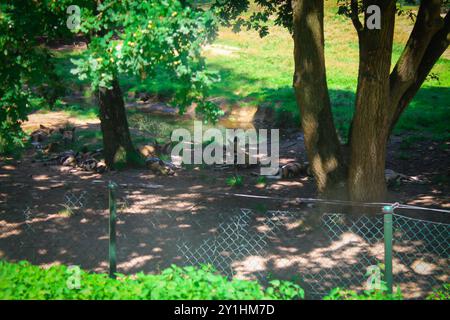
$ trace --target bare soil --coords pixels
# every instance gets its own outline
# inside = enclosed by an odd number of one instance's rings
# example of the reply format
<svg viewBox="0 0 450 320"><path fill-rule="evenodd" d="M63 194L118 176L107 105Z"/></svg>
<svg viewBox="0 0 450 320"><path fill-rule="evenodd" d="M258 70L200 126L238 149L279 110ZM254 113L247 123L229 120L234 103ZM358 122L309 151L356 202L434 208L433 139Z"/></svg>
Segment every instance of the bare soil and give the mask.
<svg viewBox="0 0 450 320"><path fill-rule="evenodd" d="M228 256L231 273L240 278L254 278L269 271L275 276L291 279L300 276L308 287L308 279L320 279L324 286L334 284L333 279L326 280L326 271L340 269L349 276L355 263L367 262L358 257L371 249L379 259L382 247L371 246L364 238L345 233L333 240L309 218L324 212L345 213L347 208L311 205L295 201L296 197L307 198L316 196L314 181L309 176L288 180L269 180L265 186L256 185L255 169L240 170L238 174L244 177L244 186L237 188L227 186L226 179L234 174L233 169L221 170L203 166L179 170L173 177L157 176L144 169L109 172L101 175L58 166L48 166L32 161L33 151L29 149L21 160L4 160L0 162L0 258L12 261L26 260L44 266L59 264L77 265L95 272L108 272L108 182L113 181L119 185L117 192L119 212L118 217L118 271L122 273L157 272L173 263L185 264L206 261L212 251L204 252L193 250L212 237L221 243L233 242L233 232L228 239L218 234L221 224L245 218L242 209L247 207L252 213L248 227L254 237L259 231L263 234L251 247L262 244L263 250L248 251L240 255L228 252L214 253L221 256ZM418 176L423 183L407 183L390 190L389 201L438 208L450 208L449 193L449 148L442 148L431 142L423 141L414 145L408 152L411 156L408 160L397 159L402 137L394 137L389 146L387 167L408 176ZM26 127L33 128L40 124L57 126L69 121L77 125L79 130L98 126L98 122L90 122L68 117L63 113L52 113L31 115ZM301 132L290 132L283 140L280 151L282 163L306 160ZM264 226L258 223L270 210L295 212L294 221L290 220L274 235L265 235ZM402 283L408 297L424 296L429 284L420 281ZM449 223L448 215L423 211L403 212L415 218ZM231 193L276 197L281 199L271 200L230 196ZM395 272L403 272L410 267L397 262ZM448 270L448 260L438 263L433 267ZM68 198L77 205L72 206L73 215L67 215ZM448 273L443 272L442 281L448 281ZM198 260L187 259L190 251Z"/></svg>

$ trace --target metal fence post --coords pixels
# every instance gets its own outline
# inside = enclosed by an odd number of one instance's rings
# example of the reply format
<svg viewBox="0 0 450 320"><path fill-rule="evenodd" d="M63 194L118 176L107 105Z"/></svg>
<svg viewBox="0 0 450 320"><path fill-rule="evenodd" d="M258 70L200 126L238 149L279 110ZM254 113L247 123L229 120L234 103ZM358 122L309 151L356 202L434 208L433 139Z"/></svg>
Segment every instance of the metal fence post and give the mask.
<svg viewBox="0 0 450 320"><path fill-rule="evenodd" d="M387 284L388 293L392 295L393 289L393 280L392 257L392 251L393 229L393 221L392 214L394 209L393 206L388 205L383 207L384 221L384 248L385 276L385 280Z"/></svg>
<svg viewBox="0 0 450 320"><path fill-rule="evenodd" d="M110 181L108 185L109 195L109 277L115 279L116 277L116 230L117 208L115 191L117 186L117 184L111 181Z"/></svg>

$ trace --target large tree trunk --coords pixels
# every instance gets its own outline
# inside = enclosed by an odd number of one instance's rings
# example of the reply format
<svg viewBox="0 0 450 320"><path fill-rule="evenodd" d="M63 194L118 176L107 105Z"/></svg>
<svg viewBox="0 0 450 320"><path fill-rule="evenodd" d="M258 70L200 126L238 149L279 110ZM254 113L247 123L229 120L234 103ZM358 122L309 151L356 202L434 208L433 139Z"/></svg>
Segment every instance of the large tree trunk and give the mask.
<svg viewBox="0 0 450 320"><path fill-rule="evenodd" d="M332 114L326 79L324 48L324 30L323 26L324 6L324 0L292 0L293 16L293 31L295 67L294 84L297 102L300 108L302 125L305 139L305 146L312 171L315 177L319 192L328 196L340 196L335 192L346 194L339 182L345 181L345 167L342 160L340 144L334 124Z"/></svg>
<svg viewBox="0 0 450 320"><path fill-rule="evenodd" d="M139 156L132 143L130 135L124 103L123 96L117 79L113 79L112 88L110 89L102 87L99 90L99 103L101 126L103 137L103 142L105 159L107 166L113 168L115 159L117 154L120 149L125 153L125 158L128 165L139 165Z"/></svg>
<svg viewBox="0 0 450 320"><path fill-rule="evenodd" d="M448 46L449 22L448 13L444 21L440 16L441 0L422 0L415 25L403 52L398 62L390 75L391 57L395 16L395 0L363 0L363 8L373 4L380 6L381 10L381 30L369 30L362 26L354 14L352 18L359 36L360 60L357 95L351 134L351 157L348 182L351 201L376 201L385 199L386 188L384 174L387 142L390 134L401 114L419 89L432 67ZM356 1L352 1L355 10Z"/></svg>
<svg viewBox="0 0 450 320"><path fill-rule="evenodd" d="M348 180L348 184L350 199L354 201L376 201L384 199L386 191L385 177L384 173L387 142L392 115L392 111L389 107L389 81L395 17L395 1L388 0L384 1L364 1L364 5L377 4L381 9L381 29L370 30L365 27L358 30L360 54L358 81L355 106L355 112L352 124L350 143L351 150Z"/></svg>
<svg viewBox="0 0 450 320"><path fill-rule="evenodd" d="M449 45L450 19L448 13L444 20L440 16L441 0L422 0L416 22L403 52L392 73L390 73L395 19L395 0L363 0L363 10L372 5L378 5L381 10L381 30L370 30L360 22L358 15L358 0L350 0L351 19L358 34L360 54L357 94L355 105L355 114L351 124L349 137L350 157L346 182L350 199L354 201L379 201L385 198L386 189L384 173L387 143L390 134L401 114L419 89L433 66ZM346 165L342 162L341 149L333 122L326 80L324 56L323 15L323 0L292 0L293 17L295 69L294 82L297 101L300 107L306 148L319 191L333 190L337 182L342 181ZM366 12L365 21L368 17Z"/></svg>

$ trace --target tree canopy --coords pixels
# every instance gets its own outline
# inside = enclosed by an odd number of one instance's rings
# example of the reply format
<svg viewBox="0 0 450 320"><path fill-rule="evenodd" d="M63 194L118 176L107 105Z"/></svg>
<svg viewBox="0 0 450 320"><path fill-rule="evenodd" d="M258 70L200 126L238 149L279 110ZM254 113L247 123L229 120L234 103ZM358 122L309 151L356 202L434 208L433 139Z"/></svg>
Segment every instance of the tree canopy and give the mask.
<svg viewBox="0 0 450 320"><path fill-rule="evenodd" d="M82 59L74 60L76 67L73 71L82 79L90 79L94 91L100 87L111 88L113 78L121 74L128 74L138 76L142 78L151 77L161 72L171 75L178 85L176 104L183 112L187 106L194 102L198 103L198 110L209 118L215 120L217 116L210 104L205 100L209 86L217 77L206 70L204 59L201 54L202 47L214 38L216 31L215 17L212 12L193 9L189 6L183 7L180 2L172 0L159 2L151 1L130 1L103 1L94 12L81 9L81 24L78 32L92 36Z"/></svg>
<svg viewBox="0 0 450 320"><path fill-rule="evenodd" d="M0 138L3 151L22 143L23 135L20 126L32 109L34 99L44 96L51 103L56 94L46 96L38 93L37 88L42 87L49 89L56 88L58 82L53 69L51 53L44 44L53 41L71 41L77 36L83 36L88 45L81 58L73 61L75 65L73 72L81 79L89 79L93 90L112 87L112 80L123 74L135 75L142 78L151 77L159 73L165 73L173 78L177 85L177 92L174 102L182 114L191 103L197 103L197 110L207 120L215 121L221 113L214 104L206 99L208 87L218 79L216 75L207 71L201 52L203 45L214 38L216 33L216 20L213 12L189 6L184 6L177 0L155 1L99 1L87 0L67 1L7 1L1 4L0 27L0 56L3 62L0 68L2 79L0 83ZM68 29L68 20L73 12L67 12L68 6L77 6L80 10L79 27Z"/></svg>

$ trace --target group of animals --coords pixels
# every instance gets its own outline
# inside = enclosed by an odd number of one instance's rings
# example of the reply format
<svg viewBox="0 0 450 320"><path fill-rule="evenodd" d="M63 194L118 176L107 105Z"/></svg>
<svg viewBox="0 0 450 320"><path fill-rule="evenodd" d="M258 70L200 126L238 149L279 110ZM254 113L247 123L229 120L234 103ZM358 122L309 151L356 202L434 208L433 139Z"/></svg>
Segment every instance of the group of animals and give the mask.
<svg viewBox="0 0 450 320"><path fill-rule="evenodd" d="M58 153L59 149L70 146L75 142L75 127L67 125L58 129L40 125L39 129L35 130L30 135L31 144L46 157L42 160L36 160L44 163L44 165L58 165L76 168L86 171L100 173L104 173L107 169L106 163L102 159L102 150L88 151L86 147L80 152L76 152L72 150L66 150ZM155 145L145 145L136 149L144 158L147 168L156 174L163 175L174 175L176 169L174 165L157 157L164 154L169 154L170 143L162 145L155 141Z"/></svg>
<svg viewBox="0 0 450 320"><path fill-rule="evenodd" d="M278 173L272 177L279 179L288 179L297 177L302 176L311 176L312 174L308 162L306 162L302 164L298 162L291 162L282 166L278 169Z"/></svg>
<svg viewBox="0 0 450 320"><path fill-rule="evenodd" d="M76 168L86 171L101 173L105 172L107 168L106 164L102 159L102 150L88 151L86 147L80 152L68 150L57 153L61 147L67 147L75 142L75 127L67 125L58 129L47 127L41 124L38 130L33 131L30 135L31 144L46 157L40 161L47 165L58 165Z"/></svg>
<svg viewBox="0 0 450 320"><path fill-rule="evenodd" d="M278 171L275 175L271 176L266 176L267 178L276 179L289 179L307 175L311 175L308 163L306 162L302 164L298 162L291 162L279 167ZM242 150L238 150L238 142L236 136L233 141L228 142L233 145L234 161L234 167L237 169L243 169L253 168L260 165L258 158L255 164L250 164L250 158L251 156L247 150L249 150L249 145L245 145L245 146ZM243 152L245 157L245 164L237 164L238 152L239 151Z"/></svg>
<svg viewBox="0 0 450 320"><path fill-rule="evenodd" d="M107 169L106 163L100 159L102 156L102 149L91 152L91 151L84 150L84 152L75 152L72 150L65 151L58 154L46 160L44 164L47 165L58 165L76 168L78 168L84 171L88 171L100 173L104 173Z"/></svg>
<svg viewBox="0 0 450 320"><path fill-rule="evenodd" d="M172 163L168 161L163 160L159 157L164 155L166 156L170 155L171 143L167 143L163 145L160 145L157 140L153 145L144 145L137 148L137 151L144 157L146 166L149 169L154 173L158 175L175 175L176 166Z"/></svg>
<svg viewBox="0 0 450 320"><path fill-rule="evenodd" d="M34 146L46 155L54 154L61 148L61 144L66 147L75 142L75 127L67 125L61 128L56 129L40 125L40 128L31 133L31 141ZM77 168L87 171L102 173L106 171L107 167L102 159L102 153L100 149L92 152L85 150L81 152L75 152L72 150L66 150L50 157L44 160L45 165L52 164L66 166ZM161 144L157 141L152 145L144 145L136 149L145 158L146 167L156 174L161 175L175 175L176 166L172 163L161 159L160 157L170 155L171 147L171 143ZM303 175L310 174L307 165L296 162L292 162L280 167L278 173L271 178L280 179L294 178ZM250 163L250 156L247 150L248 146L245 146L244 154L245 158L244 164L238 164L238 142L236 138L228 143L233 143L234 160L232 165L223 165L227 167L233 166L236 170L253 168L259 166L259 160L256 164ZM54 141L47 143L55 133L59 133L60 141ZM224 146L224 155L227 150L227 146Z"/></svg>

